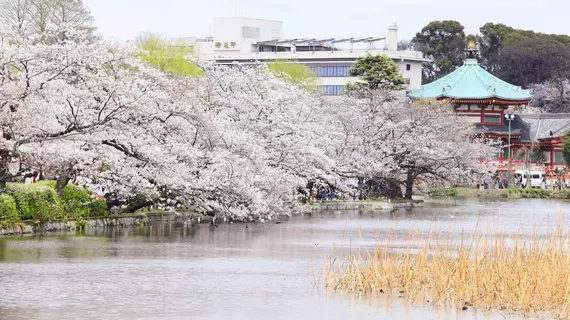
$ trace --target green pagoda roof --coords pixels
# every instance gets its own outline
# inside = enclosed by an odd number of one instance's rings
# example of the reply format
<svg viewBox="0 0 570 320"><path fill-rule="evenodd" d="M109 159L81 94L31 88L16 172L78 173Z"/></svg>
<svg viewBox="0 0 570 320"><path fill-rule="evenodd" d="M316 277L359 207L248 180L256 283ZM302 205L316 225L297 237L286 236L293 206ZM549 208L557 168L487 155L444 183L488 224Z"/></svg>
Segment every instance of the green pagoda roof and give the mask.
<svg viewBox="0 0 570 320"><path fill-rule="evenodd" d="M465 60L465 64L453 72L440 79L425 85L418 89L410 91L409 97L413 99L426 98L431 98L442 99L446 98L460 100L474 100L495 99L507 101L527 101L531 99L531 95L530 91L508 83L496 77L479 66L476 59L471 58Z"/></svg>

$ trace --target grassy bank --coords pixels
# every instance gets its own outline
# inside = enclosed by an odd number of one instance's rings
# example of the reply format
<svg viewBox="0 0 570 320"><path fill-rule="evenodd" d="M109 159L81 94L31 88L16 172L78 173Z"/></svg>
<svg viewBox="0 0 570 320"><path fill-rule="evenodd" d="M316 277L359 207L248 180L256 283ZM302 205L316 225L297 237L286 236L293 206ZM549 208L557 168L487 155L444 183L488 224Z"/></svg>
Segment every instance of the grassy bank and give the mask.
<svg viewBox="0 0 570 320"><path fill-rule="evenodd" d="M44 181L34 184L20 184L12 183L8 184L6 193L0 194L0 220L7 221L33 220L39 222L58 220L80 220L92 217L101 217L108 214L105 200L96 200L91 192L83 188L74 186L66 186L61 196L58 196L54 189L55 181Z"/></svg>
<svg viewBox="0 0 570 320"><path fill-rule="evenodd" d="M520 234L509 237L503 234L479 232L467 240L461 235L454 240L448 233L431 232L427 235L411 231L404 253L396 253L391 249L399 246L390 237L371 251L346 257L333 253L330 258L326 278L327 288L352 293L383 294L395 293L415 302L424 301L438 306L451 305L461 309L472 307L482 310L495 309L531 316L563 318L570 318L570 266L569 237L561 226L546 238L539 238L536 232L529 238Z"/></svg>
<svg viewBox="0 0 570 320"><path fill-rule="evenodd" d="M554 199L570 199L570 189L564 190L547 190L535 188L531 189L487 189L465 188L431 188L428 192L429 195L435 197L453 197L472 198L476 197L489 198L510 198L514 199L521 198L531 198Z"/></svg>

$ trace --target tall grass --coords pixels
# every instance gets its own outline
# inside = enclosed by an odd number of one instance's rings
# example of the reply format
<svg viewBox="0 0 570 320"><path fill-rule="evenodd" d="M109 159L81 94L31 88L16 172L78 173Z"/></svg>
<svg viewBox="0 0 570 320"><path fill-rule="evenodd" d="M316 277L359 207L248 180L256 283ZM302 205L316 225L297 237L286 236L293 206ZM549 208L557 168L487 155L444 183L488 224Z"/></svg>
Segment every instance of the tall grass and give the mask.
<svg viewBox="0 0 570 320"><path fill-rule="evenodd" d="M570 270L569 233L565 233L561 218L556 227L540 236L537 227L528 234L521 228L515 235L497 232L498 228L489 226L476 228L476 232L468 236L462 232L457 233L436 231L422 233L411 230L407 237L407 246L398 252L394 251L394 230L374 250L366 250L344 257L334 251L329 258L326 275L326 286L335 290L356 293L376 294L395 293L411 300L467 308L504 310L528 316L545 316L563 318L570 318Z"/></svg>

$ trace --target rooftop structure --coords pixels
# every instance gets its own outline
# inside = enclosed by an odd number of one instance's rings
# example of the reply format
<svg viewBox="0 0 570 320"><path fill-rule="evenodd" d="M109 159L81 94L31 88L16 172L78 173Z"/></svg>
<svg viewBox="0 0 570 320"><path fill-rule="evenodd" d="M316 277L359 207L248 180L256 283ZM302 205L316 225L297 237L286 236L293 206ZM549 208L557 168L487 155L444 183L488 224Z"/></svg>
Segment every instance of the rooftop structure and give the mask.
<svg viewBox="0 0 570 320"><path fill-rule="evenodd" d="M512 152L511 159L515 166L523 167L534 166L551 168L567 166L562 154L562 144L565 134L570 128L570 114L517 114L511 124L511 142ZM508 138L508 125L494 126L477 125L476 131L491 138L500 139L504 142L502 150L495 160L498 161L500 170L505 170L507 162L509 158L508 147L505 143Z"/></svg>
<svg viewBox="0 0 570 320"><path fill-rule="evenodd" d="M192 38L178 39L181 44L195 46L200 55L208 59L214 60L220 64L231 64L235 63L250 64L264 63L277 60L287 60L309 66L316 74L323 91L332 95L340 94L348 82L358 82L358 78L350 76L349 71L354 62L359 58L369 54L385 54L394 60L402 72L403 77L408 79L410 90L421 87L422 63L427 61L420 52L412 51L399 51L397 47L398 39L397 34L398 28L395 24L387 27L387 36L347 37L341 38L337 37L323 38L308 37L290 38L283 37L283 22L276 21L235 17L214 19L213 35L204 39Z"/></svg>
<svg viewBox="0 0 570 320"><path fill-rule="evenodd" d="M409 96L413 98L421 98L423 97L441 99L449 99L453 101L470 103L504 105L527 104L531 98L530 90L525 90L520 87L508 83L496 77L482 68L474 58L465 59L464 65L448 75L411 92Z"/></svg>
<svg viewBox="0 0 570 320"><path fill-rule="evenodd" d="M570 129L570 114L526 114L516 115L512 121L509 135L509 124L504 118L510 105L528 105L532 97L530 90L526 90L501 80L485 70L477 63L475 42L470 42L466 51L467 57L463 65L453 72L438 80L411 91L409 95L412 99L431 98L450 101L454 106L456 113L475 125L475 133L480 136L501 141L501 152L489 161L496 161L500 172L508 169L507 164L510 160L515 164L514 168L527 168L531 165L540 168L551 168L565 165L561 150L563 137L566 131ZM511 142L509 155L509 136Z"/></svg>
<svg viewBox="0 0 570 320"><path fill-rule="evenodd" d="M474 42L470 42L466 51L467 57L463 65L451 73L433 82L411 91L409 97L413 99L426 98L432 98L449 101L454 104L457 115L467 117L471 122L488 127L501 126L505 125L504 113L509 106L516 105L528 105L531 99L530 91L508 83L496 77L482 68L478 63L476 57L477 50Z"/></svg>

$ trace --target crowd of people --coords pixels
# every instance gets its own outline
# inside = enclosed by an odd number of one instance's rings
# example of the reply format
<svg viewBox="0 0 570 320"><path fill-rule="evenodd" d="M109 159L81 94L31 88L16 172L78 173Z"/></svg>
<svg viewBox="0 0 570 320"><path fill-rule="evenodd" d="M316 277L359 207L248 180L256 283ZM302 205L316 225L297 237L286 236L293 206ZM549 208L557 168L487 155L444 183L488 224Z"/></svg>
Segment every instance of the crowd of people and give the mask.
<svg viewBox="0 0 570 320"><path fill-rule="evenodd" d="M509 176L507 172L497 172L493 180L494 185L490 185L485 181L477 186L477 188L487 189L492 188L499 189L503 189L511 187L518 188L526 188L528 183L527 179L529 175L533 187L539 187L543 189L558 190L567 189L569 186L565 178L566 172L557 168L551 169L547 167L544 172L525 172L524 174L518 171L511 172L511 186L509 186L508 176ZM538 179L540 183L537 182Z"/></svg>
<svg viewBox="0 0 570 320"><path fill-rule="evenodd" d="M334 189L334 188L322 186L313 191L312 196L314 199L319 200L336 200L338 195L337 194Z"/></svg>

